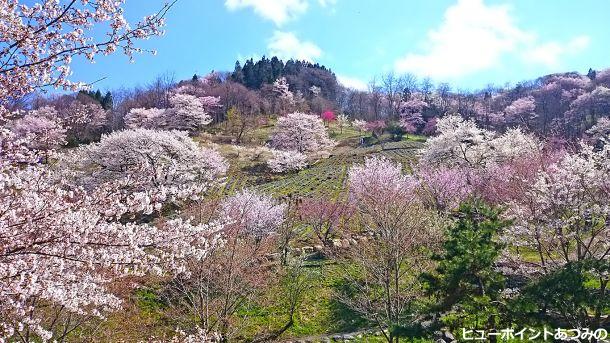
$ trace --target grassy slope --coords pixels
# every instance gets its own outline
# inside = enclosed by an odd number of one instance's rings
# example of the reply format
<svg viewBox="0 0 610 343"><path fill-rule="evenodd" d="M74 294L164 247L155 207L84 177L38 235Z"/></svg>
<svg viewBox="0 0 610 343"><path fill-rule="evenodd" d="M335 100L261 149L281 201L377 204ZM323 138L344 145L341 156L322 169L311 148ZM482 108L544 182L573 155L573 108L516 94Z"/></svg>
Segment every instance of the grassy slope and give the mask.
<svg viewBox="0 0 610 343"><path fill-rule="evenodd" d="M265 169L263 158L253 161L240 155L228 144L216 142L216 148L232 162L226 184L216 191L222 194L229 194L243 187L253 187L281 198L321 195L344 196L348 168L354 163L361 163L366 156L382 155L402 163L408 168L415 159L417 150L421 147L422 138L415 136L407 137L401 142L384 143L383 147L377 144L370 147L358 147L361 133L351 128L331 129L331 136L339 143L330 158L319 161L303 171L277 176L270 176ZM364 320L343 306L334 296L334 289L341 285L340 271L336 265L322 261L310 262L308 267L314 279L297 316L295 324L283 335L282 339L310 337L313 342L321 335L359 331L369 326ZM127 306L124 312L112 315L101 331L110 337L99 338L103 341L133 341L148 337L152 334L159 336L173 332L170 321L163 313L162 305L155 297L154 292L139 291L134 294L131 306ZM279 328L284 325L286 319L280 307L273 305L282 302L279 298L281 292L277 289L269 289L260 304L251 304L239 311L238 316L243 319L243 340L247 341L258 333ZM264 127L252 133L255 142L264 142L270 127ZM378 337L368 336L359 340L363 342L377 342L382 340ZM211 136L201 136L200 140L204 146Z"/></svg>

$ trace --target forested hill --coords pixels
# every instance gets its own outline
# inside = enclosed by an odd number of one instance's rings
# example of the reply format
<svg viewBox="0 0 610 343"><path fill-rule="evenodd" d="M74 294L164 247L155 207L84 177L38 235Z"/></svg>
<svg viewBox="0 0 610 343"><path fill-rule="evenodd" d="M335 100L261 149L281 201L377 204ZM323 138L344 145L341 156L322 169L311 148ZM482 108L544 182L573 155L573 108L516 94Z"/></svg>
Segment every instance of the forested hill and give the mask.
<svg viewBox="0 0 610 343"><path fill-rule="evenodd" d="M275 56L269 59L264 56L256 62L252 59L247 60L243 66L236 60L234 71L230 75L230 80L242 84L250 89L259 90L272 83L280 77L285 77L288 82L291 86L291 91L306 94L310 91L312 86L320 87L320 94L326 98L333 99L336 97L338 85L335 74L328 68L317 63L313 64L306 61L293 60L291 59L285 62Z"/></svg>

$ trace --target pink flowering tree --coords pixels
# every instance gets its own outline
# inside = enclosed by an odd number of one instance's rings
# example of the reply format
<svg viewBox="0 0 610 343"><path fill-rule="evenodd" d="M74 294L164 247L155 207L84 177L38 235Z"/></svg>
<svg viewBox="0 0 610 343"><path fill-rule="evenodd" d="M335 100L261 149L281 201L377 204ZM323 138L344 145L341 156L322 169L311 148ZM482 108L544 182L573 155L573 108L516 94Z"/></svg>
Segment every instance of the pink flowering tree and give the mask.
<svg viewBox="0 0 610 343"><path fill-rule="evenodd" d="M354 166L350 169L348 178L350 199L355 209L355 214L364 232L371 233L375 237L364 244L351 245L343 251L338 252L338 265L344 268L342 275L350 287L347 293L339 292L339 298L346 306L376 323L388 342L395 342L393 330L387 329L397 325L405 325L409 324L404 315L415 299L422 296L422 289L418 279L410 276L419 274L431 268L427 254L438 246L443 225L434 212L426 210L417 195L418 180L403 173L401 166L382 157L373 157L365 160L364 164Z"/></svg>
<svg viewBox="0 0 610 343"><path fill-rule="evenodd" d="M365 126L366 131L370 132L373 137L375 137L379 138L387 126L384 120L378 120L376 121L367 122Z"/></svg>
<svg viewBox="0 0 610 343"><path fill-rule="evenodd" d="M353 208L350 204L340 200L332 200L321 198L309 198L303 200L298 206L298 214L305 224L310 226L317 239L324 247L332 248L332 239L337 237L338 232L343 229L345 225L348 225L350 217L353 213Z"/></svg>
<svg viewBox="0 0 610 343"><path fill-rule="evenodd" d="M535 108L536 110L536 105L534 97L530 96L526 96L528 97L521 98L514 101L508 106L504 109L506 124L520 125L519 124L529 127L531 122L536 117Z"/></svg>
<svg viewBox="0 0 610 343"><path fill-rule="evenodd" d="M155 202L163 197L154 191L126 194L112 184L89 191L66 182L47 168L34 165L17 168L5 164L1 170L4 182L0 183L0 293L0 340L17 341L45 341L66 339L67 335L88 319L95 318L103 319L104 315L121 307L121 298L113 292L116 284L128 276L179 270L185 257L204 258L214 239L209 239L218 228L206 225L193 226L188 222L180 220L170 221L159 227L146 224L126 223L119 220L138 214L151 214L157 207Z"/></svg>
<svg viewBox="0 0 610 343"><path fill-rule="evenodd" d="M570 104L570 108L566 115L566 123L568 126L568 133L569 133L575 136L582 133L581 129L587 122L589 117L597 118L605 116L610 112L610 89L603 86L598 86L592 91L579 96Z"/></svg>
<svg viewBox="0 0 610 343"><path fill-rule="evenodd" d="M601 84L607 87L610 87L610 68L607 69L603 70L602 70L596 73L595 82L599 84Z"/></svg>
<svg viewBox="0 0 610 343"><path fill-rule="evenodd" d="M12 131L19 136L29 141L28 147L35 150L46 151L50 151L66 143L66 130L61 121L57 116L57 112L52 107L44 107L40 109L31 111L21 118L15 121L12 125Z"/></svg>
<svg viewBox="0 0 610 343"><path fill-rule="evenodd" d="M192 260L186 267L185 271L172 279L164 295L169 303L173 304L175 309L173 314L183 322L198 327L208 335L217 332L225 339L231 341L240 334L240 327L236 322L235 313L273 281L272 269L266 262L265 257L272 251L274 240L274 234L285 220L286 205L279 203L270 196L248 189L244 189L229 197L222 199L217 207L212 204L211 217L225 223L221 233L222 245L212 246L205 260Z"/></svg>
<svg viewBox="0 0 610 343"><path fill-rule="evenodd" d="M468 177L469 171L459 168L446 168L444 167L438 168L422 165L413 173L419 181L419 187L418 191L421 199L428 207L433 208L440 212L449 211L458 207L460 203L466 200L474 194L474 188L471 184Z"/></svg>
<svg viewBox="0 0 610 343"><path fill-rule="evenodd" d="M323 112L320 117L322 118L322 120L326 123L327 127L329 123L337 120L337 118L333 111L327 110Z"/></svg>
<svg viewBox="0 0 610 343"><path fill-rule="evenodd" d="M329 138L328 133L321 119L314 115L295 112L279 118L271 135L271 147L275 149L289 151L296 151L303 154L308 154L317 153L323 151L329 151L334 146L334 142Z"/></svg>
<svg viewBox="0 0 610 343"><path fill-rule="evenodd" d="M424 128L422 129L422 133L427 136L431 136L435 134L437 130L437 121L438 121L437 117L433 117L426 121Z"/></svg>
<svg viewBox="0 0 610 343"><path fill-rule="evenodd" d="M74 57L81 56L93 61L97 54L111 54L118 50L131 57L142 50L135 45L137 41L159 35L164 24L164 17L171 4L165 6L158 12L134 23L128 23L124 16L123 1L105 0L93 1L77 0L65 4L58 2L33 3L26 5L16 1L4 1L0 3L0 10L3 14L3 19L0 23L0 39L3 43L0 49L0 105L3 109L11 99L17 99L38 89L46 86L61 87L65 89L75 90L83 85L69 79L71 62ZM92 27L101 28L98 30L91 30Z"/></svg>
<svg viewBox="0 0 610 343"><path fill-rule="evenodd" d="M100 142L85 146L65 155L62 165L71 173L78 183L88 187L93 187L112 182L120 182L126 192L139 192L153 189L158 190L167 196L169 201L195 199L213 184L220 182L228 167L227 162L214 150L200 147L185 132L175 131L158 131L142 129L117 131L102 137Z"/></svg>
<svg viewBox="0 0 610 343"><path fill-rule="evenodd" d="M154 129L158 128L165 127L165 109L152 108L148 109L142 108L132 108L127 114L124 119L126 128L131 129L143 128L144 129Z"/></svg>
<svg viewBox="0 0 610 343"><path fill-rule="evenodd" d="M108 113L103 109L99 103L90 102L86 103L79 100L73 100L67 108L58 109L58 115L67 131L67 138L70 143L86 143L98 140L108 123Z"/></svg>
<svg viewBox="0 0 610 343"><path fill-rule="evenodd" d="M426 102L416 98L413 98L409 100L401 103L400 112L400 122L405 131L409 133L415 133L420 131L426 123L422 116L423 110L429 106Z"/></svg>

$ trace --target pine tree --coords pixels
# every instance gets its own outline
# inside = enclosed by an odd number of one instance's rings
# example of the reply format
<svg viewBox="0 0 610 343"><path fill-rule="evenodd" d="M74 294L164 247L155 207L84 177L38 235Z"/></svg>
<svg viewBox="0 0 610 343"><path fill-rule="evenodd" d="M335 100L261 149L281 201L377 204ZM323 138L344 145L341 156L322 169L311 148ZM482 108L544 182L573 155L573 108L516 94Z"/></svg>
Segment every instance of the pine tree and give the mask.
<svg viewBox="0 0 610 343"><path fill-rule="evenodd" d="M244 74L241 65L239 61L236 61L233 73L231 75L231 80L235 82L243 84L244 82Z"/></svg>
<svg viewBox="0 0 610 343"><path fill-rule="evenodd" d="M498 236L510 223L500 217L502 212L479 201L462 204L454 215L456 221L447 231L442 253L432 258L439 263L434 273L424 275L429 293L436 296L439 300L437 310L444 312L442 320L454 330L462 327L484 329L495 329L498 319L499 311L497 303L505 281L503 275L494 269L497 260L504 248L504 244L498 241Z"/></svg>
<svg viewBox="0 0 610 343"><path fill-rule="evenodd" d="M104 110L109 110L113 108L113 99L112 95L110 91L108 91L101 100L101 105Z"/></svg>

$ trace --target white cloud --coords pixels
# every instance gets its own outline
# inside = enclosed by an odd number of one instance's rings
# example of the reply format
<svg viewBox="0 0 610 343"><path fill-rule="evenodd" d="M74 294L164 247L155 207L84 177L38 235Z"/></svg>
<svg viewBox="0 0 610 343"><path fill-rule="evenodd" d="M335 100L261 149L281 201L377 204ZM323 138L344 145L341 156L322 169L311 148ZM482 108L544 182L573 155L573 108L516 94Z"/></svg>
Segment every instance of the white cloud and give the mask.
<svg viewBox="0 0 610 343"><path fill-rule="evenodd" d="M342 75L336 75L339 83L348 88L351 88L357 90L363 91L368 89L367 83L359 79Z"/></svg>
<svg viewBox="0 0 610 343"><path fill-rule="evenodd" d="M225 7L230 10L233 11L250 7L254 10L255 13L264 18L273 21L276 25L280 26L288 21L293 19L306 12L308 8L308 0L225 0Z"/></svg>
<svg viewBox="0 0 610 343"><path fill-rule="evenodd" d="M565 44L561 44L557 42L551 42L545 43L528 50L529 51L524 52L523 57L526 62L539 63L547 66L553 68L559 67L561 64L560 62L562 57L566 55L573 55L578 53L585 49L589 46L590 40L589 36L579 36L574 38Z"/></svg>
<svg viewBox="0 0 610 343"><path fill-rule="evenodd" d="M395 70L399 72L410 72L423 76L429 76L435 78L456 78L494 67L498 65L504 55L512 53L522 57L524 61L543 64L550 68L558 64L561 56L572 48L584 48L587 44L586 40L579 38L565 44L554 42L539 43L535 34L522 29L515 24L510 12L510 7L506 5L486 5L483 0L459 0L456 4L448 8L444 15L444 20L440 27L428 32L425 47L425 52L421 54L410 53L395 62Z"/></svg>
<svg viewBox="0 0 610 343"><path fill-rule="evenodd" d="M337 0L318 0L318 2L321 7L334 6L337 2Z"/></svg>
<svg viewBox="0 0 610 343"><path fill-rule="evenodd" d="M303 60L313 62L322 55L322 51L315 43L308 41L300 41L294 33L290 32L275 31L273 37L269 40L268 47L270 54L284 60L292 59Z"/></svg>

